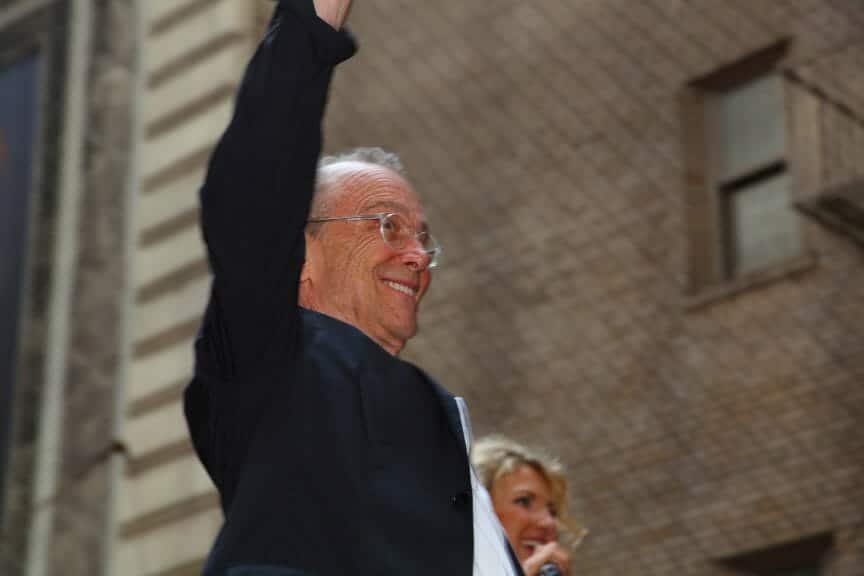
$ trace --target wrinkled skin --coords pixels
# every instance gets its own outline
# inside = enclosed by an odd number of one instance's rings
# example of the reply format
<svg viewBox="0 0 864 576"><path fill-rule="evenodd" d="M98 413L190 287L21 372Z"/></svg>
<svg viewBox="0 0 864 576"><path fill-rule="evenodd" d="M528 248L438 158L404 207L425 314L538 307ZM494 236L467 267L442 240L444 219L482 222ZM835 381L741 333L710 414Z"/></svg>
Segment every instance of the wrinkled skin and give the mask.
<svg viewBox="0 0 864 576"><path fill-rule="evenodd" d="M392 354L398 354L408 340L416 334L419 303L430 284L429 257L416 240L397 252L381 239L378 220L354 222L325 222L316 233L306 232L306 261L301 275L300 305L326 314L356 327ZM325 167L321 177L326 183L326 214L316 213L310 217L331 217L360 215L384 212L397 212L406 217L418 231L426 223L423 210L410 184L396 172L382 166L351 161Z"/></svg>

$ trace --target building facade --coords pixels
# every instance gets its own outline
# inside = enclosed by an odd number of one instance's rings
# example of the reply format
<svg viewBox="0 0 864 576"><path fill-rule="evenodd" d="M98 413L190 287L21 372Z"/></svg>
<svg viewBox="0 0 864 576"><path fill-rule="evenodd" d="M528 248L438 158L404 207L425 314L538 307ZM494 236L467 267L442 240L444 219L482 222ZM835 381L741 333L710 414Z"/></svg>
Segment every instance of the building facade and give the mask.
<svg viewBox="0 0 864 576"><path fill-rule="evenodd" d="M40 0L5 0L0 3L0 141L0 173L2 268L2 357L0 367L0 574L98 574L109 554L109 544L111 468L122 463L122 451L116 449L113 418L118 364L122 346L120 315L123 296L126 168L129 161L128 120L133 100L127 89L133 74L134 44L125 34L131 16L132 2L60 2Z"/></svg>
<svg viewBox="0 0 864 576"><path fill-rule="evenodd" d="M355 5L350 23L361 49L335 76L324 145L334 151L360 145L379 145L400 152L445 252L421 314L421 331L405 354L469 403L476 433L502 432L557 453L569 468L574 513L591 531L573 558L573 574L854 576L864 569L864 442L854 423L864 418L864 341L856 328L864 322L864 267L864 6L857 0L648 0L570 0L414 3L366 0ZM1 573L37 575L58 574L195 575L221 522L218 497L190 449L180 399L192 367L192 345L210 281L197 223L197 192L209 153L228 120L241 73L273 5L267 0L7 0L0 3L0 187L28 193L2 197L0 222L19 222L1 248L4 315L8 355L0 358L0 389ZM37 93L29 108L7 95Z"/></svg>

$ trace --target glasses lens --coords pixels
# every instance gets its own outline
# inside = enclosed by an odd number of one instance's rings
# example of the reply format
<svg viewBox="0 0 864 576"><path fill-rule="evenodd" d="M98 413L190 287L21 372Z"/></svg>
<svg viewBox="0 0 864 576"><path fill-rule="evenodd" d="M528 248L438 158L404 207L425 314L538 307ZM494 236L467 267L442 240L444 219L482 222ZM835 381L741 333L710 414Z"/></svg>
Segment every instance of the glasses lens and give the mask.
<svg viewBox="0 0 864 576"><path fill-rule="evenodd" d="M388 214L381 220L381 230L382 236L386 243L396 250L401 250L406 246L407 240L410 236L410 229L405 219L398 214Z"/></svg>
<svg viewBox="0 0 864 576"><path fill-rule="evenodd" d="M428 254L430 258L430 262L429 267L435 267L438 263L440 251L440 246L432 235L427 231L420 232L415 235L413 229L405 218L399 214L389 214L382 218L381 225L381 231L382 237L387 244L395 250L402 250L408 245L410 240L414 237L419 242L424 252Z"/></svg>
<svg viewBox="0 0 864 576"><path fill-rule="evenodd" d="M438 266L440 262L440 256L441 250L440 246L434 237L427 231L422 233L421 243L425 252L429 255L430 259L429 267L433 268Z"/></svg>

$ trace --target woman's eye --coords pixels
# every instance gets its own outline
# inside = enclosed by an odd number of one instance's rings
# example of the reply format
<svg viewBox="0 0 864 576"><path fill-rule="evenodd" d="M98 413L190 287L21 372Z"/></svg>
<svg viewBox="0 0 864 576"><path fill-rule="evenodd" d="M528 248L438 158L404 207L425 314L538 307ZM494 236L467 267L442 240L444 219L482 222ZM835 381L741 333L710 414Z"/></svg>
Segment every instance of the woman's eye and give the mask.
<svg viewBox="0 0 864 576"><path fill-rule="evenodd" d="M519 506L526 508L530 508L531 502L530 498L526 496L522 496L515 499L514 498L514 503Z"/></svg>

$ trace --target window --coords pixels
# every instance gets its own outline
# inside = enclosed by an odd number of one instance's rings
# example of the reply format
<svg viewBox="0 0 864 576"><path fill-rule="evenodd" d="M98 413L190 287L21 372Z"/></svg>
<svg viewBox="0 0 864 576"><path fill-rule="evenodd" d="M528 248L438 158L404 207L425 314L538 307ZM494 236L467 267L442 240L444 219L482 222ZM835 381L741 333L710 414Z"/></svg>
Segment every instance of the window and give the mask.
<svg viewBox="0 0 864 576"><path fill-rule="evenodd" d="M711 286L749 277L754 273L796 260L803 252L799 215L792 204L790 190L792 183L787 162L787 127L783 77L775 70L788 47L784 41L693 82L684 93L684 147L687 170L687 221L689 226L691 291L697 292Z"/></svg>
<svg viewBox="0 0 864 576"><path fill-rule="evenodd" d="M822 566L833 548L833 536L829 534L819 534L798 541L785 543L769 548L746 553L732 558L721 560L720 563L734 572L749 576L821 576L823 572Z"/></svg>
<svg viewBox="0 0 864 576"><path fill-rule="evenodd" d="M27 228L37 122L39 62L39 55L28 55L0 69L0 487L5 486L5 480L11 431L11 407L13 403L17 361L17 343L24 261L27 243ZM0 517L3 511L3 495L6 490L0 490Z"/></svg>
<svg viewBox="0 0 864 576"><path fill-rule="evenodd" d="M710 94L706 101L707 150L713 185L719 197L722 259L722 278L729 279L796 257L801 251L798 217L790 203L789 182L785 158L785 113L782 80L776 73L760 77L723 92Z"/></svg>

